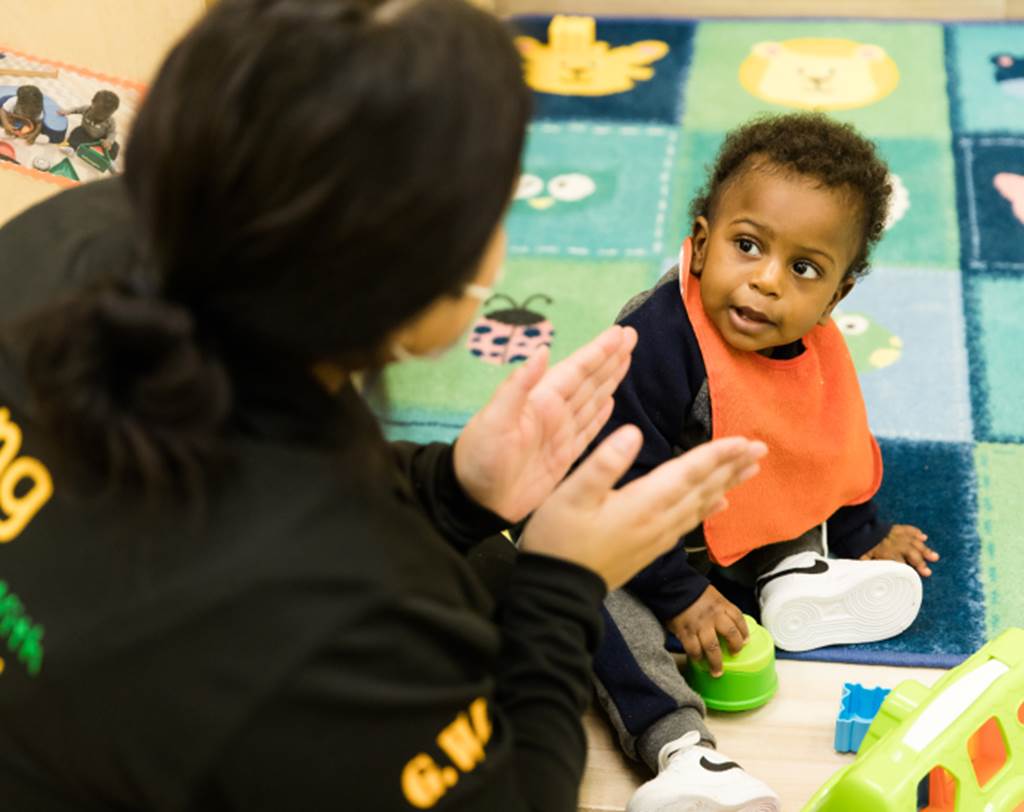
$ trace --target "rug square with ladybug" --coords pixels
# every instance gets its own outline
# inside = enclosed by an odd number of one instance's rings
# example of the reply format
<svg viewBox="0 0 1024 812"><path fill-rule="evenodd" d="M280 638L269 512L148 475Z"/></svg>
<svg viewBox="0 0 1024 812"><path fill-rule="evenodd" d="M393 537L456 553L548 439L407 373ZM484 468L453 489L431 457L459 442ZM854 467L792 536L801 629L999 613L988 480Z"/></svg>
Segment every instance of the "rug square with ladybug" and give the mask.
<svg viewBox="0 0 1024 812"><path fill-rule="evenodd" d="M600 262L558 257L509 257L504 278L460 343L440 359L402 364L388 371L386 380L388 407L382 416L391 435L405 438L429 436L430 427L436 429L435 437L451 438L475 410L480 409L507 374L543 346L550 346L551 362L556 363L613 323L621 305L636 293L646 288L657 275L658 266L646 260L613 260Z"/></svg>
<svg viewBox="0 0 1024 812"><path fill-rule="evenodd" d="M888 24L847 20L783 21L725 21L701 22L696 33L683 106L684 129L723 133L757 114L819 109L853 125L870 137L907 137L948 139L949 125L943 27L935 22Z"/></svg>
<svg viewBox="0 0 1024 812"><path fill-rule="evenodd" d="M667 215L674 174L677 132L674 128L649 125L627 125L574 122L563 124L542 123L531 126L521 175L507 219L510 255L528 255L608 258L660 256L665 247Z"/></svg>
<svg viewBox="0 0 1024 812"><path fill-rule="evenodd" d="M950 26L947 32L950 70L955 81L951 82L954 130L976 133L1024 133L1024 37L1020 24L976 24Z"/></svg>

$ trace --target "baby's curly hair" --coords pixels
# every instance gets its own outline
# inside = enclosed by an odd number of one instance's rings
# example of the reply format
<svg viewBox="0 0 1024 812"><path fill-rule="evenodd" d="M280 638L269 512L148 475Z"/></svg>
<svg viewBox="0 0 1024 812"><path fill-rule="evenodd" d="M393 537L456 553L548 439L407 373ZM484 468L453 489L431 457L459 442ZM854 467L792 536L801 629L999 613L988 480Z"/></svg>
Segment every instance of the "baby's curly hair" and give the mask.
<svg viewBox="0 0 1024 812"><path fill-rule="evenodd" d="M34 85L21 85L16 92L17 105L21 114L29 117L36 118L42 114L44 109L44 97L40 89Z"/></svg>
<svg viewBox="0 0 1024 812"><path fill-rule="evenodd" d="M748 160L753 156L779 168L812 178L828 189L847 189L861 199L864 236L861 249L845 275L859 277L867 273L869 252L883 235L892 190L888 167L878 154L874 144L859 134L851 125L840 123L820 113L795 113L791 114L760 116L730 132L721 146L706 183L689 208L692 221L701 215L709 219L719 196L728 182L749 167Z"/></svg>

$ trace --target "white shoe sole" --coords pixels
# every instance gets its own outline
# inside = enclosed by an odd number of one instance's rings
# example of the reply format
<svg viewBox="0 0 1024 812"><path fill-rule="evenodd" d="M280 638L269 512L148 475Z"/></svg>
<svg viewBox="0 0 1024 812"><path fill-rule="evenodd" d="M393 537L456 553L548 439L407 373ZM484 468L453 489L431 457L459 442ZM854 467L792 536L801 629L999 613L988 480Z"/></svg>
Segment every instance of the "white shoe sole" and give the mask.
<svg viewBox="0 0 1024 812"><path fill-rule="evenodd" d="M921 578L910 566L899 564L879 572L873 567L858 568L843 575L832 574L823 580L834 587L830 594L799 593L794 589L785 590L769 597L762 606L762 624L771 634L777 646L785 651L800 652L831 645L863 643L886 639L900 634L913 622L919 611L922 598ZM814 589L814 579L821 576L795 576L803 588Z"/></svg>
<svg viewBox="0 0 1024 812"><path fill-rule="evenodd" d="M737 805L723 803L710 800L705 797L697 797L693 798L677 798L663 806L655 808L652 812L781 812L781 805L775 798L749 799Z"/></svg>

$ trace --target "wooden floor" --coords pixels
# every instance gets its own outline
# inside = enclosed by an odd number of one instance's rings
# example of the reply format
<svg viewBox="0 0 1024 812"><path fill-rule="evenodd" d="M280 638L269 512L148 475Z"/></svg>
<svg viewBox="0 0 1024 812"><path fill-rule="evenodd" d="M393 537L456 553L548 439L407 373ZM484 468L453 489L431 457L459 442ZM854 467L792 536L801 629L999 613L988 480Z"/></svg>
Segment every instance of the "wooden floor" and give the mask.
<svg viewBox="0 0 1024 812"><path fill-rule="evenodd" d="M818 786L851 758L835 754L832 748L834 721L844 680L891 687L908 677L930 685L942 672L785 661L779 663L780 693L763 709L735 716L717 715L711 721L722 751L774 787L782 795L785 811L799 810ZM3 0L4 16L0 47L25 51L140 81L148 80L171 44L202 11L206 0ZM891 17L1024 19L1024 0L770 0L547 0L492 0L501 13L572 11L605 14L707 16L868 16ZM625 761L601 717L594 713L586 720L592 748L581 796L582 810L622 810L633 789L645 776ZM0 223L57 189L11 172L0 172Z"/></svg>
<svg viewBox="0 0 1024 812"><path fill-rule="evenodd" d="M853 756L834 752L835 719L838 712L843 683L856 682L866 686L892 688L905 679L914 679L930 687L944 672L933 669L914 669L780 660L777 664L780 685L777 695L761 709L738 714L712 713L709 726L718 739L718 750L772 787L780 795L784 812L798 812L816 790L838 769L853 761ZM635 787L650 777L645 769L625 759L602 713L594 710L585 719L590 746L587 768L580 796L580 809L586 812L622 811Z"/></svg>

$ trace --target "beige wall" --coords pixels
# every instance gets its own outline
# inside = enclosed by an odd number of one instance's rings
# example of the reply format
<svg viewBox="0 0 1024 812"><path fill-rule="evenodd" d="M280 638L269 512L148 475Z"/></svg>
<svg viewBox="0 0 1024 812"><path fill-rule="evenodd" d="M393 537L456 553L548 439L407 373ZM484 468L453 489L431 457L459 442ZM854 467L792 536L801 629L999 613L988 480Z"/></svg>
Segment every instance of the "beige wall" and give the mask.
<svg viewBox="0 0 1024 812"><path fill-rule="evenodd" d="M868 17L911 17L931 19L1024 19L1024 0L495 0L498 12L503 15L562 12L636 16L647 15L696 17L705 16L835 16Z"/></svg>
<svg viewBox="0 0 1024 812"><path fill-rule="evenodd" d="M108 73L127 79L145 82L151 77L169 47L205 9L204 0L2 0L3 20L0 30L0 45Z"/></svg>

